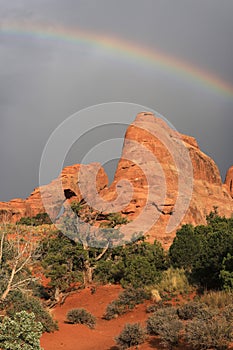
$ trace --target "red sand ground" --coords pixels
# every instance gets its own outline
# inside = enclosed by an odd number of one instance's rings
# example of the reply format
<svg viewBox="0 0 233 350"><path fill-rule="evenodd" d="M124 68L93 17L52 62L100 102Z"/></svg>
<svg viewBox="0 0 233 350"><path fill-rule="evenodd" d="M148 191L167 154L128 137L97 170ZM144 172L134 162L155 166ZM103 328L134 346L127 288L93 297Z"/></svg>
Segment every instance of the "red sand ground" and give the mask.
<svg viewBox="0 0 233 350"><path fill-rule="evenodd" d="M55 319L58 320L59 327L59 331L49 334L47 333L42 335L41 342L41 346L46 350L117 350L116 344L113 338L120 333L126 323L134 323L139 322L143 324L148 317L146 313L146 307L149 302L142 305L137 306L134 311L110 321L103 320L102 317L108 304L112 301L117 298L119 294L122 290L120 286L107 286L101 286L97 287L96 291L93 295L90 289L83 290L76 294L69 296L62 306L58 306L52 311ZM73 325L65 323L67 313L70 309L83 307L97 317L97 322L94 330L89 329L86 325ZM154 344L145 343L138 348L141 350L156 349Z"/></svg>
<svg viewBox="0 0 233 350"><path fill-rule="evenodd" d="M58 322L60 330L50 334L44 333L41 339L41 345L44 350L119 350L114 340L115 336L119 335L126 323L140 323L145 327L145 322L149 315L146 311L146 308L152 301L147 301L143 304L136 306L136 308L128 313L117 318L109 321L102 319L108 304L117 298L122 289L120 286L112 285L97 286L94 294L91 293L91 289L86 289L69 296L63 305L55 307L52 311L54 317ZM96 327L92 330L84 325L74 325L65 323L67 312L74 308L84 308L95 316L97 320ZM143 344L137 347L130 349L147 350L159 350L163 349L159 340L154 337L148 337L147 341ZM175 350L187 350L188 348L181 345ZM188 297L192 299L196 293L191 293ZM233 343L229 349L233 350ZM180 297L180 302L185 301ZM172 305L177 303L173 300Z"/></svg>

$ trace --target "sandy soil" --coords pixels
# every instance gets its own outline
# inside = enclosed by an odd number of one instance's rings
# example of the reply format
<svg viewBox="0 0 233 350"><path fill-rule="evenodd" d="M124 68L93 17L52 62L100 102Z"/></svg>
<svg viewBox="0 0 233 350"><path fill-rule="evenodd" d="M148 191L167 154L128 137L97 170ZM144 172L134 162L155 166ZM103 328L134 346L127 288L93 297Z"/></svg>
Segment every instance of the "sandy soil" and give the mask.
<svg viewBox="0 0 233 350"><path fill-rule="evenodd" d="M118 350L114 338L120 334L126 323L134 323L138 322L145 326L145 322L149 315L146 311L147 306L152 302L147 300L144 304L136 306L136 308L128 313L117 318L109 321L102 319L108 304L117 298L122 289L120 286L113 285L97 286L94 295L91 291L91 287L69 296L66 300L64 304L53 309L52 313L54 317L58 322L60 330L50 334L44 333L41 339L41 345L44 350ZM65 323L67 312L74 308L84 308L95 316L97 320L96 327L92 330L84 325L73 325ZM161 345L159 340L154 337L148 337L147 341L143 344L137 347L130 349L147 350L159 350L164 349ZM181 345L173 350L188 350L188 348ZM192 299L195 294L190 294L188 297ZM233 350L233 345L232 343L230 349ZM180 296L180 302L184 301ZM173 300L172 305L177 303Z"/></svg>
<svg viewBox="0 0 233 350"><path fill-rule="evenodd" d="M114 337L120 333L126 323L134 323L139 322L143 324L149 315L146 312L146 307L149 303L148 301L142 305L137 306L134 311L110 321L103 320L102 317L108 304L113 300L117 298L119 294L122 290L120 286L116 286L101 286L97 287L96 291L93 295L90 289L83 290L76 294L69 296L62 306L57 306L52 312L59 325L59 331L49 334L47 333L42 335L41 342L41 346L46 350L115 350L119 349L115 345ZM73 325L65 323L67 312L71 309L80 307L84 308L96 316L97 320L96 326L94 330L89 329L86 325ZM140 346L139 349L144 350L155 349L156 342L151 338L148 342Z"/></svg>

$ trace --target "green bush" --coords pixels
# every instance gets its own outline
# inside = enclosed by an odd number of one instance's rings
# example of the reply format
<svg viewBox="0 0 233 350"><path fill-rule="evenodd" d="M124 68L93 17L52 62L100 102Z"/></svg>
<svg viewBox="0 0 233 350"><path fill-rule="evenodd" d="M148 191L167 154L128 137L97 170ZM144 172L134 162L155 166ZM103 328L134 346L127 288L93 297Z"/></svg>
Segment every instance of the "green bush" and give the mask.
<svg viewBox="0 0 233 350"><path fill-rule="evenodd" d="M119 300L113 300L107 307L105 313L103 317L104 319L109 320L113 319L127 312L128 310L129 309L125 307L125 305L120 303Z"/></svg>
<svg viewBox="0 0 233 350"><path fill-rule="evenodd" d="M119 295L119 299L121 303L125 305L129 305L129 308L134 307L134 306L143 302L150 299L150 293L146 291L142 288L127 288Z"/></svg>
<svg viewBox="0 0 233 350"><path fill-rule="evenodd" d="M147 332L152 335L159 335L162 341L162 344L169 348L173 346L178 344L180 335L180 332L183 327L182 322L178 318L177 313L175 309L171 307L157 310L147 321Z"/></svg>
<svg viewBox="0 0 233 350"><path fill-rule="evenodd" d="M151 335L159 335L159 330L161 325L164 321L169 322L177 318L177 313L175 308L171 307L167 308L161 308L155 311L152 316L149 317L147 321L147 332Z"/></svg>
<svg viewBox="0 0 233 350"><path fill-rule="evenodd" d="M120 282L123 287L126 287L130 285L134 287L134 288L147 286L150 285L157 283L160 279L161 275L160 271L158 271L155 265L156 264L151 263L146 256L131 256L129 260L126 261L124 272L124 276L122 277Z"/></svg>
<svg viewBox="0 0 233 350"><path fill-rule="evenodd" d="M175 238L169 250L169 255L172 266L182 268L184 268L189 277L190 281L206 289L224 289L231 290L233 285L233 277L232 273L233 263L233 218L227 219L224 217L219 217L215 211L207 217L207 225L205 226L201 225L194 227L190 225L185 225L179 230L178 230Z"/></svg>
<svg viewBox="0 0 233 350"><path fill-rule="evenodd" d="M228 322L224 317L218 316L211 319L209 319L207 323L206 320L196 318L189 322L186 326L186 333L185 337L187 342L195 349L200 350L210 349L223 350L228 348L229 343L233 340L232 335L233 330L232 323Z"/></svg>
<svg viewBox="0 0 233 350"><path fill-rule="evenodd" d="M58 329L58 327L57 322L53 320L53 319L47 310L43 308L43 306L40 301L40 300L34 297L25 295L25 294L15 291L17 292L13 292L7 302L6 308L6 312L8 316L13 317L15 313L20 312L18 311L24 310L35 315L35 320L36 322L40 322L42 325L42 331L45 332L52 332Z"/></svg>
<svg viewBox="0 0 233 350"><path fill-rule="evenodd" d="M201 241L200 236L197 232L192 225L185 224L176 232L176 236L169 250L169 255L172 265L177 268L184 268L188 270L192 269L193 265L199 256L200 250Z"/></svg>
<svg viewBox="0 0 233 350"><path fill-rule="evenodd" d="M141 303L150 298L150 294L148 292L141 288L137 289L131 288L127 288L129 289L124 290L119 296L117 300L115 300L108 305L105 312L104 319L109 320L128 312L128 311L133 309L136 305Z"/></svg>
<svg viewBox="0 0 233 350"><path fill-rule="evenodd" d="M125 289L128 285L136 288L143 287L147 285L151 285L159 282L162 270L164 270L166 266L166 255L160 243L156 241L152 244L146 243L141 237L138 240L130 244L128 244L124 247L117 247L111 250L111 259L99 261L96 269L95 270L95 278L105 283L109 282L112 283L120 283Z"/></svg>
<svg viewBox="0 0 233 350"><path fill-rule="evenodd" d="M28 314L25 310L15 314L14 317L10 318L7 315L0 324L0 348L3 350L43 350L40 346L40 338L42 334L42 326L40 322L35 322L35 315L32 313Z"/></svg>
<svg viewBox="0 0 233 350"><path fill-rule="evenodd" d="M194 318L195 317L206 319L209 313L209 311L204 303L196 302L190 302L178 307L177 312L179 318L183 320L190 320Z"/></svg>
<svg viewBox="0 0 233 350"><path fill-rule="evenodd" d="M223 260L222 265L222 269L220 272L220 277L222 281L223 285L223 288L228 291L232 291L233 289L233 254L228 253L226 257Z"/></svg>
<svg viewBox="0 0 233 350"><path fill-rule="evenodd" d="M122 349L131 348L129 347L136 346L142 344L145 340L146 333L139 323L134 323L136 324L126 324L124 328L120 334L115 339L118 346Z"/></svg>
<svg viewBox="0 0 233 350"><path fill-rule="evenodd" d="M167 307L168 305L163 303L163 301L160 301L158 302L147 306L146 311L148 313L153 313L160 309Z"/></svg>
<svg viewBox="0 0 233 350"><path fill-rule="evenodd" d="M82 308L78 308L80 309L73 309L69 311L68 310L67 317L68 323L75 324L84 324L88 326L89 328L93 329L95 326L96 322L96 318L90 313L84 309Z"/></svg>
<svg viewBox="0 0 233 350"><path fill-rule="evenodd" d="M18 224L30 226L38 226L40 225L47 224L51 225L52 223L52 222L48 214L46 213L38 213L36 216L32 217L22 217L18 222Z"/></svg>

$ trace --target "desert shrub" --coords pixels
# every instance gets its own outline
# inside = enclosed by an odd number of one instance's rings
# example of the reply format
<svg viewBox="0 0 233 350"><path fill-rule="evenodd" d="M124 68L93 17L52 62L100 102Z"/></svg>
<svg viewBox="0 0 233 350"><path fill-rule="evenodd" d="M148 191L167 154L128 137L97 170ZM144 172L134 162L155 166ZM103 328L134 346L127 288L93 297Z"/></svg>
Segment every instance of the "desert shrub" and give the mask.
<svg viewBox="0 0 233 350"><path fill-rule="evenodd" d="M52 332L58 329L58 327L57 322L53 320L52 316L49 313L43 306L39 299L35 298L36 297L29 296L18 291L15 291L10 295L5 306L6 308L6 313L9 317L13 317L16 313L21 311L24 310L35 315L35 321L41 323L43 328L42 329L43 332Z"/></svg>
<svg viewBox="0 0 233 350"><path fill-rule="evenodd" d="M167 304L165 304L161 301L158 302L147 306L146 311L148 313L153 313L162 308L167 307Z"/></svg>
<svg viewBox="0 0 233 350"><path fill-rule="evenodd" d="M127 288L119 295L119 299L122 304L129 305L133 307L138 304L142 303L145 299L146 300L150 299L150 293L145 290L142 288L136 288L138 289L132 288Z"/></svg>
<svg viewBox="0 0 233 350"><path fill-rule="evenodd" d="M126 324L124 328L120 334L115 339L118 346L122 349L131 348L129 347L136 346L142 344L145 340L146 333L139 323L134 323L136 324Z"/></svg>
<svg viewBox="0 0 233 350"><path fill-rule="evenodd" d="M120 303L119 300L114 300L114 301L110 303L107 307L104 315L103 318L107 320L110 320L127 312L128 310L128 309L125 305Z"/></svg>
<svg viewBox="0 0 233 350"><path fill-rule="evenodd" d="M148 318L147 323L147 332L151 335L159 335L159 329L161 325L164 321L168 321L168 322L175 318L177 318L177 313L175 308L171 307L167 308L161 308L154 312L153 315Z"/></svg>
<svg viewBox="0 0 233 350"><path fill-rule="evenodd" d="M141 303L145 300L150 298L150 293L141 288L137 289L131 288L127 288L129 289L124 290L119 296L117 300L115 300L108 305L104 316L105 319L108 320L115 318L115 317L123 314L128 312L128 311L133 309L136 305Z"/></svg>
<svg viewBox="0 0 233 350"><path fill-rule="evenodd" d="M227 321L224 317L218 316L211 319L209 319L207 323L206 320L196 318L189 322L186 326L186 332L185 336L186 340L193 348L198 350L211 349L222 350L227 349L229 344L232 340L232 334L233 328L231 323Z"/></svg>
<svg viewBox="0 0 233 350"><path fill-rule="evenodd" d="M233 304L232 304L225 306L225 307L222 311L223 318L224 316L225 318L226 319L228 323L229 322L233 323Z"/></svg>
<svg viewBox="0 0 233 350"><path fill-rule="evenodd" d="M232 292L222 291L211 291L207 293L205 293L202 297L201 295L200 301L208 306L212 308L222 308L231 304L233 304L233 294Z"/></svg>
<svg viewBox="0 0 233 350"><path fill-rule="evenodd" d="M195 317L206 319L209 314L209 311L206 305L206 304L198 302L190 302L178 307L177 312L179 318L183 320L190 320L194 318Z"/></svg>
<svg viewBox="0 0 233 350"><path fill-rule="evenodd" d="M38 213L36 216L32 217L23 217L18 221L18 225L19 224L30 226L37 226L45 224L52 224L52 222L48 214L46 213Z"/></svg>
<svg viewBox="0 0 233 350"><path fill-rule="evenodd" d="M156 286L160 293L161 292L177 293L183 293L188 291L191 289L187 278L184 269L179 269L169 268L169 269L163 272L162 274L160 283Z"/></svg>
<svg viewBox="0 0 233 350"><path fill-rule="evenodd" d="M171 349L175 345L177 345L179 340L180 332L183 326L181 321L178 318L177 313L175 308L169 307L171 308L166 308L157 310L152 316L148 318L147 323L147 332L152 335L159 335L162 341L162 344Z"/></svg>
<svg viewBox="0 0 233 350"><path fill-rule="evenodd" d="M84 324L88 326L89 328L93 329L95 326L96 322L96 318L90 313L84 309L82 308L78 308L80 309L73 309L67 312L67 319L69 323L76 324Z"/></svg>
<svg viewBox="0 0 233 350"><path fill-rule="evenodd" d="M160 327L159 330L159 335L162 341L162 344L167 347L171 349L172 349L172 347L178 344L180 335L180 332L183 327L182 322L177 319L173 319L168 322L164 321Z"/></svg>
<svg viewBox="0 0 233 350"><path fill-rule="evenodd" d="M28 314L26 311L22 311L17 313L11 318L6 316L0 324L0 348L3 350L17 350L21 349L26 350L43 350L40 346L40 338L42 334L42 326L40 322L35 322L35 315L32 313Z"/></svg>

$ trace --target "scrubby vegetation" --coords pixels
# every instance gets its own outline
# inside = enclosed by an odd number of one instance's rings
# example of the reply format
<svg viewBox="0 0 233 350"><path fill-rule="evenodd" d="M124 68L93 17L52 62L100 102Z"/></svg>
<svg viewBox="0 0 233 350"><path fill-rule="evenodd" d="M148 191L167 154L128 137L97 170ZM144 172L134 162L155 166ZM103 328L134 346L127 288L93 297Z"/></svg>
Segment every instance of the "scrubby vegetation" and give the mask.
<svg viewBox="0 0 233 350"><path fill-rule="evenodd" d="M184 269L182 268L176 268L170 267L162 273L161 278L161 280L156 287L160 293L166 293L166 292L174 295L175 294L186 293L190 292L191 288L191 287L189 283Z"/></svg>
<svg viewBox="0 0 233 350"><path fill-rule="evenodd" d="M227 349L229 344L232 339L232 326L222 317L216 316L218 317L208 319L208 321L198 318L194 319L189 323L187 324L186 329L186 339L189 344L195 349L199 350L203 349L211 349L222 350Z"/></svg>
<svg viewBox="0 0 233 350"><path fill-rule="evenodd" d="M28 314L26 311L22 311L17 313L11 318L5 317L0 325L0 348L3 350L17 350L21 349L26 350L43 350L40 346L40 338L42 334L42 326L40 323L35 321L35 315L32 313Z"/></svg>
<svg viewBox="0 0 233 350"><path fill-rule="evenodd" d="M53 319L49 312L44 308L42 302L37 298L20 291L16 291L11 293L5 302L1 307L5 310L7 316L12 317L18 312L23 310L29 313L33 313L35 317L35 321L41 323L43 332L52 332L58 329L58 325Z"/></svg>
<svg viewBox="0 0 233 350"><path fill-rule="evenodd" d="M147 320L147 334L159 336L162 344L169 348L178 345L180 341L185 342L193 348L198 350L205 349L214 349L219 350L227 349L228 345L233 341L233 304L229 304L222 309L222 305L208 305L202 302L196 302L192 301L182 305L177 308L175 307L163 308L161 307L154 312Z"/></svg>
<svg viewBox="0 0 233 350"><path fill-rule="evenodd" d="M46 213L38 213L36 216L32 217L22 217L18 222L18 224L22 225L33 226L38 226L47 224L50 225L52 224L52 222L48 214Z"/></svg>
<svg viewBox="0 0 233 350"><path fill-rule="evenodd" d="M141 303L150 298L150 294L143 289L141 288L137 289L131 288L127 288L129 289L125 289L119 296L118 299L115 300L108 305L105 313L104 317L106 320L110 320L118 316L126 313L131 310L137 305Z"/></svg>
<svg viewBox="0 0 233 350"><path fill-rule="evenodd" d="M178 344L179 341L180 331L183 327L182 323L179 319L175 308L169 307L171 308L162 308L154 312L154 314L148 318L147 323L147 332L152 335L159 335L161 339L162 344L170 348Z"/></svg>
<svg viewBox="0 0 233 350"><path fill-rule="evenodd" d="M75 242L58 231L57 233L47 237L41 242L40 248L42 264L45 276L50 278L50 285L53 291L53 296L63 293L69 288L71 284L80 283L86 284L87 281L86 274L90 271L92 276L88 280L93 283L93 281L105 283L119 283L124 287L130 286L135 288L144 287L158 282L161 278L161 273L166 267L166 255L160 244L156 242L152 245L146 242L140 237L134 242L123 247L113 247L106 249L102 255L102 248L93 248L89 247L87 252L81 244Z"/></svg>
<svg viewBox="0 0 233 350"><path fill-rule="evenodd" d="M78 308L80 309L74 309L70 310L67 314L67 321L72 324L84 324L88 326L89 328L93 329L95 326L96 322L96 318L90 313L84 309L82 308Z"/></svg>
<svg viewBox="0 0 233 350"><path fill-rule="evenodd" d="M184 225L177 233L173 243L170 248L169 255L171 263L174 267L183 268L187 274L191 283L197 284L203 288L212 289L222 289L231 290L233 269L231 257L233 254L233 218L229 219L217 215L217 213L211 213L207 218L208 225L204 226L198 226L194 227L190 225Z"/></svg>
<svg viewBox="0 0 233 350"><path fill-rule="evenodd" d="M116 342L120 349L125 349L129 348L133 346L136 346L143 343L145 339L146 333L145 331L139 323L135 323L137 324L126 324L120 335L116 337Z"/></svg>
<svg viewBox="0 0 233 350"><path fill-rule="evenodd" d="M183 306L178 307L177 312L178 315L180 319L185 320L191 320L196 317L204 319L208 318L209 312L208 308L207 308L206 304L200 302L196 302L194 301L181 305Z"/></svg>
<svg viewBox="0 0 233 350"><path fill-rule="evenodd" d="M190 225L182 226L168 252L166 253L159 242L150 244L137 234L133 242L122 242L122 246L113 244L121 239L119 225L126 224L126 219L117 214L99 216L102 240L100 245L89 244L77 231L72 235L72 222L66 217L61 223L61 229L66 223L66 231L55 231L52 225L48 226L47 217L41 214L30 220L31 229L38 229L37 225L46 222L46 229L43 239L22 234L29 224L29 220L22 219L19 225L13 226L2 225L0 235L0 309L4 316L1 325L15 322L14 318L22 309L29 315L33 314L33 322L40 324L40 332L50 332L56 330L57 326L45 308L42 294L38 294L37 281L33 273L38 267L48 279L46 290L47 304L54 305L73 289L80 288L95 283L109 283L120 284L124 289L117 299L108 305L104 317L109 320L127 313L137 305L152 297L153 305L148 305L147 331L149 335L159 337L163 345L169 348L176 346L181 340L195 349L226 349L233 336L233 258L233 220L218 216L216 212L207 216L207 224L194 227ZM123 349L144 342L145 332L138 323L126 326L116 340L119 347ZM73 309L67 315L67 322L85 324L92 329L95 325L95 317L83 309ZM82 204L78 203L72 206L74 213L84 216ZM197 295L194 301L185 302L185 297L195 290ZM90 212L85 222L92 223L94 213ZM168 299L173 306L165 307ZM157 293L153 300L152 291Z"/></svg>

